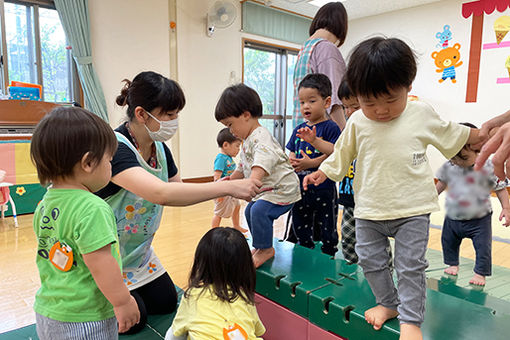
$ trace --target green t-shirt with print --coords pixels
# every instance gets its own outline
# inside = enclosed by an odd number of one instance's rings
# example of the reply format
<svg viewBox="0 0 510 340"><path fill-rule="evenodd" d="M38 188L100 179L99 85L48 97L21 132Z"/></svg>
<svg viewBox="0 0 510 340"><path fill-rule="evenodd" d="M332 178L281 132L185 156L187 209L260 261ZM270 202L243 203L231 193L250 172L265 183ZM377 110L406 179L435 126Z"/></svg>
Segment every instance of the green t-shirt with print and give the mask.
<svg viewBox="0 0 510 340"><path fill-rule="evenodd" d="M111 244L112 254L121 268L121 263L114 215L109 205L100 198L85 190L73 189L54 189L50 188L45 195L34 213L33 224L38 243L36 261L40 276L41 286L36 295L34 309L37 313L52 319L65 322L83 322L104 320L114 316L113 307L98 288L88 268L84 263L82 255L98 250L103 247ZM63 271L57 268L49 259L50 250L57 241L65 244L71 248L73 253L73 263L69 271Z"/></svg>

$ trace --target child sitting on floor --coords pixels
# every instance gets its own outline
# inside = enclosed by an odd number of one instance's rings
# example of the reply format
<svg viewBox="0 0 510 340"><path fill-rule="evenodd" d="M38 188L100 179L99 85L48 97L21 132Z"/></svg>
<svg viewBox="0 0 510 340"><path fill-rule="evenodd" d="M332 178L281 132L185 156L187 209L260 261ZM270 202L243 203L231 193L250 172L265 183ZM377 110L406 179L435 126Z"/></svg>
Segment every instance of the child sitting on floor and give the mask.
<svg viewBox="0 0 510 340"><path fill-rule="evenodd" d="M259 339L265 332L265 328L259 318L254 302L255 288L255 272L249 248L244 236L238 230L231 228L218 227L208 231L202 238L197 247L187 289L181 302L172 325L166 334L165 340L208 339L218 340L229 339Z"/></svg>
<svg viewBox="0 0 510 340"><path fill-rule="evenodd" d="M351 55L346 74L349 87L358 99L361 109L352 115L335 146L333 154L321 164L318 171L305 177L303 184L305 189L312 184L318 185L329 178L335 181L341 181L349 169L353 160L357 159L357 167L353 185L355 198L356 250L360 264L378 304L365 312L365 318L376 330L380 329L386 320L399 316L401 328L400 340L422 340L421 325L424 319L426 285L425 280L426 259L425 254L428 242L429 216L432 211L438 210L437 193L434 186L433 177L426 155L427 145L433 145L448 158L452 157L467 143L479 143L478 130L457 124L443 121L428 104L416 101L408 102L407 98L417 71L415 56L407 44L399 39L376 37L362 42L356 46ZM398 293L388 264L388 253L389 237L395 238L395 252L394 263L398 278Z"/></svg>
<svg viewBox="0 0 510 340"><path fill-rule="evenodd" d="M293 203L300 200L299 180L281 146L266 128L262 127L258 120L262 115L262 104L257 92L243 84L237 84L224 90L217 104L215 111L215 118L230 129L231 133L244 141L240 157L240 163L230 178L235 179L250 178L262 181L262 192L256 196L245 208L245 215L253 240L253 260L256 268L274 256L275 252L273 245L273 223L275 219L287 212L292 208Z"/></svg>
<svg viewBox="0 0 510 340"><path fill-rule="evenodd" d="M505 219L503 225L508 226L510 222L510 205L508 193L506 189L507 181L500 181L494 173L494 167L491 160L487 160L480 171L474 171L473 166L478 153L467 144L449 161L443 164L436 174L437 179L436 188L439 194L448 187L446 199L446 215L444 221L441 238L444 263L450 266L445 269L445 273L456 276L459 268L459 249L463 238L471 238L476 254L476 258L473 276L469 283L480 286L485 286L485 277L491 275L491 260L492 228L491 224L492 210L490 199L491 191L494 190L502 206L502 211L498 220ZM477 128L473 124L467 123L461 123L472 128Z"/></svg>
<svg viewBox="0 0 510 340"><path fill-rule="evenodd" d="M240 139L231 134L228 128L224 128L217 134L217 144L221 151L215 158L214 167L214 181L230 176L236 168L236 164L233 159L239 152L241 143ZM214 228L219 226L222 218L232 218L233 227L243 233L248 231L240 226L240 203L237 198L230 196L226 196L215 199L214 216L212 220L212 227Z"/></svg>
<svg viewBox="0 0 510 340"><path fill-rule="evenodd" d="M99 117L81 108L69 107L60 107L53 110L40 121L33 133L30 152L42 185L52 183L34 213L33 224L38 243L36 262L41 280L41 287L35 296L36 328L40 340L75 339L116 339L119 332L123 332L139 322L140 315L136 301L130 294L123 281L115 217L107 203L92 193L107 185L111 177L111 159L117 147L115 135L109 125Z"/></svg>

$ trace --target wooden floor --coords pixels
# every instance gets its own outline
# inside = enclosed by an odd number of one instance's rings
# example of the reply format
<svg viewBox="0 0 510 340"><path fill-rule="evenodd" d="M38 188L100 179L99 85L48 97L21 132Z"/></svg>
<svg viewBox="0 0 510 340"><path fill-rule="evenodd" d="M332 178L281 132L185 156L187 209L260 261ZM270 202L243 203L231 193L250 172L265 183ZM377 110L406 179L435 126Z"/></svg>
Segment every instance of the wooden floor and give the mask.
<svg viewBox="0 0 510 340"><path fill-rule="evenodd" d="M35 264L36 248L36 243L32 225L32 215L19 216L19 228L14 227L12 217L0 222L0 275L1 279L0 290L0 333L34 323L34 314L32 308L35 294L40 284L37 269ZM181 287L185 287L195 248L202 235L209 229L212 216L213 202L205 202L194 206L181 208L165 208L160 229L154 241L154 247L163 264L176 284ZM510 268L510 243L493 242L493 264ZM441 250L440 235L440 230L431 227L429 245L430 249ZM475 254L470 241L464 241L461 248L461 256L473 259ZM280 237L284 231L285 218L280 218L275 224L275 236ZM221 225L230 225L230 220L223 220Z"/></svg>

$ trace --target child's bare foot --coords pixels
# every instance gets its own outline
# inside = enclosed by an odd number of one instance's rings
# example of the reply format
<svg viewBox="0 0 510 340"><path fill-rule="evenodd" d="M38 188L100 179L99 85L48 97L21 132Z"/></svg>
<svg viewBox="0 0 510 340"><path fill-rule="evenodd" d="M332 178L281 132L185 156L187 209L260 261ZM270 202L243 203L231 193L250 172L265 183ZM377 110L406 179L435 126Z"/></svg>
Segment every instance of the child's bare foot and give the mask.
<svg viewBox="0 0 510 340"><path fill-rule="evenodd" d="M447 274L454 276L458 275L458 271L459 267L457 266L451 266L447 268L443 271Z"/></svg>
<svg viewBox="0 0 510 340"><path fill-rule="evenodd" d="M249 231L247 230L249 229L246 229L240 226L235 226L233 227L242 233L244 234Z"/></svg>
<svg viewBox="0 0 510 340"><path fill-rule="evenodd" d="M412 324L401 324L400 327L400 335L399 340L423 340L422 332L421 331L420 327L417 326Z"/></svg>
<svg viewBox="0 0 510 340"><path fill-rule="evenodd" d="M271 248L262 249L258 249L253 255L252 257L254 264L255 268L259 267L268 260L275 256L275 250L272 246Z"/></svg>
<svg viewBox="0 0 510 340"><path fill-rule="evenodd" d="M475 273L471 280L468 282L471 284L479 286L484 286L486 282L485 278L486 277Z"/></svg>
<svg viewBox="0 0 510 340"><path fill-rule="evenodd" d="M365 318L368 323L372 325L375 330L381 329L382 325L388 320L396 317L399 313L395 310L385 307L381 305L378 305L370 309L365 312Z"/></svg>

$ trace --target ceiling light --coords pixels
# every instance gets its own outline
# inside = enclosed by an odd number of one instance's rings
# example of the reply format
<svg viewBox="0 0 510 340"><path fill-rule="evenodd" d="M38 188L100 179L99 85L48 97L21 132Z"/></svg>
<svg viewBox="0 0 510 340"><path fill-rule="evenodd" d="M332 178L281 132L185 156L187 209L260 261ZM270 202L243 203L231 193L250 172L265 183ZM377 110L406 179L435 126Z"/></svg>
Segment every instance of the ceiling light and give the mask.
<svg viewBox="0 0 510 340"><path fill-rule="evenodd" d="M317 7L321 7L326 4L330 2L334 2L331 0L311 0L313 1L309 1L309 5L310 4ZM347 0L340 0L340 2L344 2Z"/></svg>

